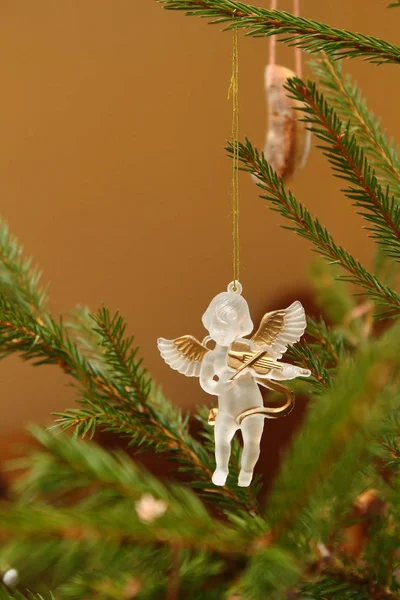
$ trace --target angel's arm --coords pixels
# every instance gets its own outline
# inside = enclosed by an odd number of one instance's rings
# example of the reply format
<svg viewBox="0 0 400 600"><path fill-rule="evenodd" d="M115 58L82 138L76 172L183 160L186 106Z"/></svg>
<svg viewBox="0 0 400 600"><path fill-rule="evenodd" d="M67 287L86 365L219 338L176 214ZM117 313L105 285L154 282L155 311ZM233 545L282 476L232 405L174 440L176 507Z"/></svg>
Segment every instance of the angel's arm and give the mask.
<svg viewBox="0 0 400 600"><path fill-rule="evenodd" d="M209 394L219 396L225 393L231 389L236 385L236 380L224 380L215 381L214 378L215 374L214 363L214 357L211 351L202 360L200 372L200 384L203 390Z"/></svg>
<svg viewBox="0 0 400 600"><path fill-rule="evenodd" d="M261 375L257 375L257 379L260 384L263 378L268 379L279 381L290 380L294 379L298 377L308 377L312 374L310 370L286 363L280 363L283 369L271 369L264 377Z"/></svg>

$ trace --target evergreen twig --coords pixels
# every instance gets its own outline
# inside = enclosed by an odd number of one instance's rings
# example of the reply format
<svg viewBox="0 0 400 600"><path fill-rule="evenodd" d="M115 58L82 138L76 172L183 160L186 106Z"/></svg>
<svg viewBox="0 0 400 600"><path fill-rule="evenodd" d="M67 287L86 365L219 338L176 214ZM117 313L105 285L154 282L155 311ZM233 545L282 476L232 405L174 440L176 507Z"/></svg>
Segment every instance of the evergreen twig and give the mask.
<svg viewBox="0 0 400 600"><path fill-rule="evenodd" d="M344 57L349 58L361 57L365 60L379 64L389 62L400 63L400 48L381 39L332 27L326 24L296 16L287 12L262 8L230 0L158 0L166 9L185 11L189 16L193 15L213 19L212 23L228 23L228 29L235 27L247 29L250 36L258 37L279 34L290 34L281 42L297 46L310 53L324 51L336 58Z"/></svg>
<svg viewBox="0 0 400 600"><path fill-rule="evenodd" d="M245 541L237 531L216 522L190 489L176 484L167 487L148 472L134 464L131 458L121 452L112 453L93 443L61 436L54 437L48 432L35 428L33 432L45 451L34 454L31 460L32 469L19 485L29 502L16 505L5 503L0 511L1 536L3 540L16 535L20 532L23 536L47 539L55 534L62 538L82 539L105 536L110 540L122 543L139 541L146 544L155 542L170 543L175 542L187 547L206 548L225 554L243 553L241 548ZM149 494L166 505L165 514L150 523L141 519L135 510L135 503L145 494ZM91 489L90 495L71 506L75 490ZM56 493L58 500L55 507L43 503L44 499L50 500ZM61 497L64 510L60 505ZM99 520L99 509L102 515Z"/></svg>
<svg viewBox="0 0 400 600"><path fill-rule="evenodd" d="M394 410L393 400L397 405L400 399L397 387L395 394L392 385L399 373L400 361L399 327L397 324L378 342L371 343L360 350L355 360L344 361L335 382L313 406L300 433L286 458L270 495L266 513L273 530L265 535L265 543L282 536L306 535L311 527L315 536L325 540L334 525L334 519L330 520L327 513L327 505L332 518L336 514L342 516L344 507L354 493L353 485L362 486L362 481L358 476L350 486L348 480L340 482L336 475L340 472L348 474L354 470L359 471L362 463L369 455L367 440L373 438L384 425L382 415L388 410ZM305 475L296 479L295 474L301 471Z"/></svg>
<svg viewBox="0 0 400 600"><path fill-rule="evenodd" d="M328 567L320 578L301 586L301 593L309 600L336 600L372 600L396 600L397 594L387 589L381 589L377 586L367 577L361 573L356 572L343 568L336 568Z"/></svg>
<svg viewBox="0 0 400 600"><path fill-rule="evenodd" d="M136 357L137 350L132 349L132 339L123 337L126 325L118 313L113 319L105 309L100 310L96 318L96 332L100 337L108 362L107 369L101 369L98 364L85 357L60 320L57 324L48 313L43 321L25 313L19 306L15 306L7 299L0 296L0 357L17 353L25 360L32 360L35 365L56 364L75 380L82 408L69 410L58 414L58 425L63 429L73 427L78 435L93 434L98 425L129 437L130 443L164 452L175 460L179 459L181 470L190 470L192 477L208 496L225 506L230 503L240 504L250 510L257 511L257 502L250 488L234 488L230 485L223 488L211 487L210 481L213 468L213 457L189 434L187 422L178 408L173 407L157 389Z"/></svg>
<svg viewBox="0 0 400 600"><path fill-rule="evenodd" d="M292 230L313 243L317 252L330 262L337 264L344 268L348 273L343 279L359 285L379 304L387 308L386 316L400 316L400 295L390 288L383 284L346 250L337 244L327 230L322 226L318 220L313 218L306 207L296 200L292 192L286 190L283 180L274 172L265 159L264 155L259 153L247 139L245 144L239 143L239 158L243 165L243 170L251 173L259 179L258 186L265 192L261 197L271 202L272 208L294 224L284 228ZM232 154L232 145L228 145L228 152Z"/></svg>
<svg viewBox="0 0 400 600"><path fill-rule="evenodd" d="M342 337L336 334L330 329L321 317L318 321L308 316L307 323L307 335L311 341L307 343L304 341L288 349L287 356L294 360L298 365L311 370L312 376L310 380L320 391L330 386L333 381L332 375L345 357Z"/></svg>
<svg viewBox="0 0 400 600"><path fill-rule="evenodd" d="M344 190L345 195L354 201L355 206L362 209L361 215L368 221L372 237L379 242L387 254L400 261L400 208L388 188L384 192L369 164L367 157L351 131L349 123L344 125L338 117L332 107L327 104L322 93L318 91L315 83L309 81L305 84L299 78L293 78L287 81L287 89L292 97L300 102L300 109L305 115L305 120L310 124L310 128L323 143L321 148L331 164L336 176L349 182L350 186Z"/></svg>
<svg viewBox="0 0 400 600"><path fill-rule="evenodd" d="M39 319L42 317L46 309L47 297L46 289L40 287L41 272L33 263L31 258L24 256L23 248L15 236L10 233L7 223L0 217L0 293L12 302L17 304L26 312L33 315Z"/></svg>
<svg viewBox="0 0 400 600"><path fill-rule="evenodd" d="M354 134L368 157L370 165L375 169L377 177L383 187L389 186L396 199L400 194L400 161L393 142L388 139L379 120L371 111L356 82L354 82L350 75L344 76L341 61L333 61L330 56L323 53L317 60L309 62L318 79L318 83L329 102L339 116L345 123L349 123L349 131Z"/></svg>
<svg viewBox="0 0 400 600"><path fill-rule="evenodd" d="M44 596L40 594L37 594L27 591L23 594L17 590L6 589L3 585L0 589L0 600L54 600L53 595L49 593Z"/></svg>

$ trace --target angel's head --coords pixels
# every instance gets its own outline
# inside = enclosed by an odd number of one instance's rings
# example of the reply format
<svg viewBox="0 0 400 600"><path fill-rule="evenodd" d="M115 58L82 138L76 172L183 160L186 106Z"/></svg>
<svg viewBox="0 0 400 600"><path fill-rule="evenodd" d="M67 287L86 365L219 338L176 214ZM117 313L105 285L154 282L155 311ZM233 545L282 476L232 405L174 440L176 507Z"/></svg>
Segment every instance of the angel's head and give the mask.
<svg viewBox="0 0 400 600"><path fill-rule="evenodd" d="M251 319L248 305L245 299L238 293L232 291L228 291L219 294L212 300L202 318L203 325L209 332L211 338L218 344L224 346L229 346L236 338L248 335L253 329L253 324Z"/></svg>

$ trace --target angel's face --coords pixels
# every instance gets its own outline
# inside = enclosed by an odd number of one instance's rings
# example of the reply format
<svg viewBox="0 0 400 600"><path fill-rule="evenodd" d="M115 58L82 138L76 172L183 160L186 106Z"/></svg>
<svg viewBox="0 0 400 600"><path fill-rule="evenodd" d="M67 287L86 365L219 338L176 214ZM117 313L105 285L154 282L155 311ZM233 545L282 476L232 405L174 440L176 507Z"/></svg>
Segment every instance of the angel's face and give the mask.
<svg viewBox="0 0 400 600"><path fill-rule="evenodd" d="M212 339L219 345L224 346L229 346L234 340L244 334L241 329L237 327L227 326L217 322L211 324L209 330L209 334Z"/></svg>
<svg viewBox="0 0 400 600"><path fill-rule="evenodd" d="M229 346L236 338L245 336L253 330L253 325L251 320L247 303L240 295L232 293L226 292L220 294L213 299L203 317L203 323L208 330L211 338L218 344L222 346Z"/></svg>

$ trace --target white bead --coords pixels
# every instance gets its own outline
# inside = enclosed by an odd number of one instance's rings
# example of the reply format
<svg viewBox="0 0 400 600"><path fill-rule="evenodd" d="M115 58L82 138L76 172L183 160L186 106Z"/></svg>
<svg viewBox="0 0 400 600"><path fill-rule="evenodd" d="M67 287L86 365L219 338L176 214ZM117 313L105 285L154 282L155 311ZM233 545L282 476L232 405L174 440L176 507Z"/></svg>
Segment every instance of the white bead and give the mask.
<svg viewBox="0 0 400 600"><path fill-rule="evenodd" d="M13 587L17 584L18 580L18 572L16 569L12 568L7 570L3 576L3 580L2 578L3 583L9 587Z"/></svg>
<svg viewBox="0 0 400 600"><path fill-rule="evenodd" d="M154 498L151 494L146 493L136 502L135 507L138 516L142 522L146 523L150 523L161 516L166 512L167 508L167 504L162 500L158 500Z"/></svg>

